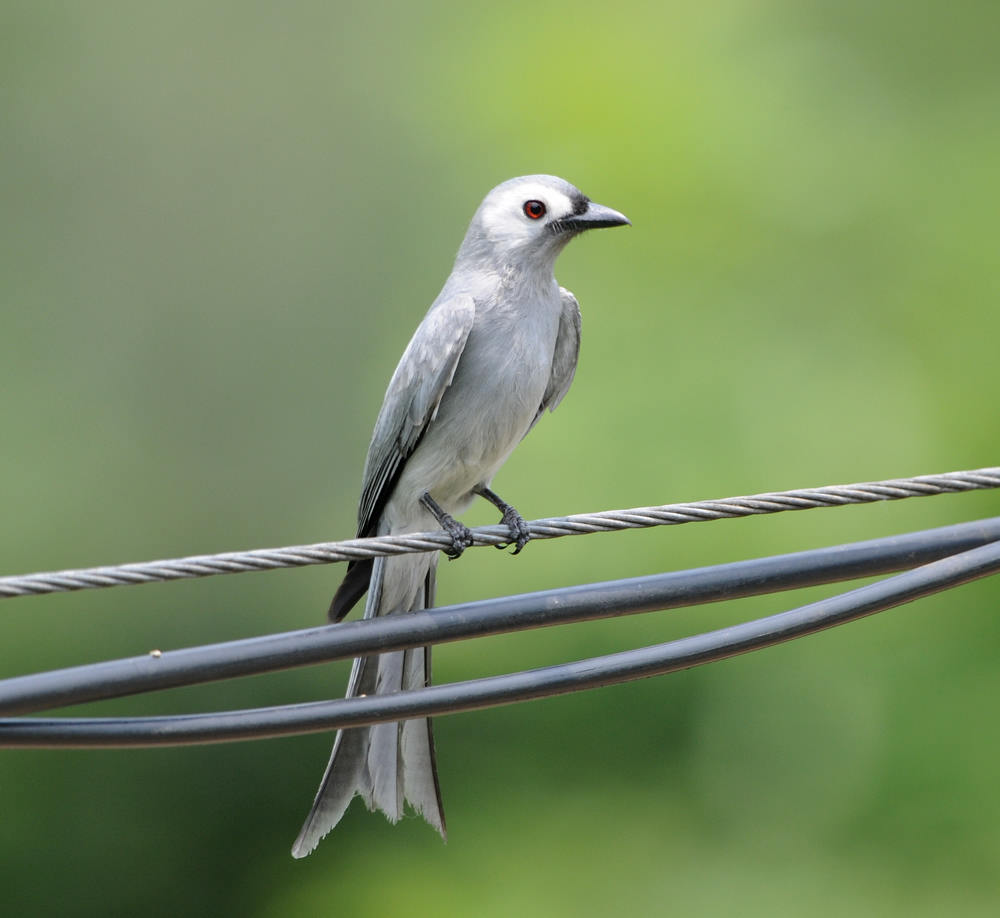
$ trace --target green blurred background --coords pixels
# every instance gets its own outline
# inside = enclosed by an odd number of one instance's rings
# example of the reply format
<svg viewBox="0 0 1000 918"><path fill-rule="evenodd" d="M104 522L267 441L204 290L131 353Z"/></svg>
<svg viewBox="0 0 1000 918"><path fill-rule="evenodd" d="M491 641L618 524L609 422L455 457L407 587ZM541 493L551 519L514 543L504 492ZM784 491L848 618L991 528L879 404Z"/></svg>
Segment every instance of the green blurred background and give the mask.
<svg viewBox="0 0 1000 918"><path fill-rule="evenodd" d="M584 308L584 341L577 380L565 404L527 439L497 479L497 489L533 517L997 465L997 217L1000 200L1000 8L994 3L673 2L456 4L0 3L0 571L14 573L350 537L364 453L386 382L407 339L442 283L474 207L493 184L522 172L556 172L632 218L634 227L575 241L556 267ZM415 817L394 828L359 805L306 862L288 854L328 756L330 735L167 751L0 751L0 864L5 912L14 915L523 915L995 915L1000 904L1000 739L994 710L1000 683L999 583L989 580L838 630L712 667L598 692L437 720L439 760L450 833L447 845ZM4 602L0 654L6 675L319 624L341 569L327 567ZM441 568L438 600L444 603L783 552L998 514L998 495L975 494L534 544L518 559L483 550ZM630 648L789 607L836 588L441 647L435 679L448 681ZM88 713L161 713L267 705L340 695L346 663L94 706ZM494 522L490 508L476 508L468 523Z"/></svg>

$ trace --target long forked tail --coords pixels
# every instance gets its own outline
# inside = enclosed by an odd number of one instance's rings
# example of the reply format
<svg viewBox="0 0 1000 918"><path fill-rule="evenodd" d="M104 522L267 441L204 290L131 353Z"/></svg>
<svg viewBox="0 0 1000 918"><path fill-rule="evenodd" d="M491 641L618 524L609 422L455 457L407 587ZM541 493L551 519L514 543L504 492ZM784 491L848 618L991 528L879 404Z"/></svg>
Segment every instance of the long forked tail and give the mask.
<svg viewBox="0 0 1000 918"><path fill-rule="evenodd" d="M291 852L295 858L306 857L339 821L355 795L361 796L370 810L380 809L393 824L401 818L406 801L446 838L446 829L436 768L431 720L423 718L340 730L315 800ZM433 606L436 554L410 554L374 560L364 618L428 608ZM346 697L412 690L431 684L430 647L425 647L355 659Z"/></svg>

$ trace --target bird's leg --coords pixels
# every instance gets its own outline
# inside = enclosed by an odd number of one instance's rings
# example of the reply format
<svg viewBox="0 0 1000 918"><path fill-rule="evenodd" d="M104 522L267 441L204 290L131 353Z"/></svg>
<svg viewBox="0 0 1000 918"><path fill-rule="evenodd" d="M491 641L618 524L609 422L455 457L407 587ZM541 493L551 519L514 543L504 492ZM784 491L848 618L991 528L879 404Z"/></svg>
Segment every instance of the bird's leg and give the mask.
<svg viewBox="0 0 1000 918"><path fill-rule="evenodd" d="M429 492L424 492L419 502L433 515L438 523L452 538L451 550L445 549L445 554L452 560L458 558L466 548L472 545L473 537L470 529L449 514L430 496Z"/></svg>
<svg viewBox="0 0 1000 918"><path fill-rule="evenodd" d="M515 547L513 554L517 555L531 538L527 523L515 508L500 498L495 492L483 485L473 488L474 492L494 505L502 514L501 522L507 526L510 532L512 542L496 546L497 548L504 549L513 543Z"/></svg>

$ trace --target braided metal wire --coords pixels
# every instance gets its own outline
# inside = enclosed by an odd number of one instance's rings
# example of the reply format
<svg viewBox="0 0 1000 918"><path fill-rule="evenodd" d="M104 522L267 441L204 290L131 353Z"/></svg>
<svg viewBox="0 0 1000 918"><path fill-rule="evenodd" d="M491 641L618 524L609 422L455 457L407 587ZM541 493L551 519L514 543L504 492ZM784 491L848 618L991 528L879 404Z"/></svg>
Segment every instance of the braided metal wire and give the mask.
<svg viewBox="0 0 1000 918"><path fill-rule="evenodd" d="M531 539L548 539L571 535L712 520L985 489L1000 488L1000 466L873 482L831 486L586 514L536 520L528 523ZM5 598L154 582L347 561L414 552L440 550L452 546L451 537L441 531L225 553L81 569L0 577L0 599ZM511 535L505 525L473 528L474 546L505 544Z"/></svg>

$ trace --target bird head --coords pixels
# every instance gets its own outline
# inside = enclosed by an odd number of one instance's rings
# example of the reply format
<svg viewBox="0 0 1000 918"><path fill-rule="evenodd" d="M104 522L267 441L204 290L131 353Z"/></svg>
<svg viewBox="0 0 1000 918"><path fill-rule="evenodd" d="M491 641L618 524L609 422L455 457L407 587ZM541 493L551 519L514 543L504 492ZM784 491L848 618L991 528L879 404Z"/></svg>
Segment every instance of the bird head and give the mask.
<svg viewBox="0 0 1000 918"><path fill-rule="evenodd" d="M570 239L588 229L625 225L631 223L624 215L610 208L593 202L567 181L551 175L533 175L511 179L497 186L488 193L474 216L459 255L503 263L516 262L551 266L555 258Z"/></svg>

